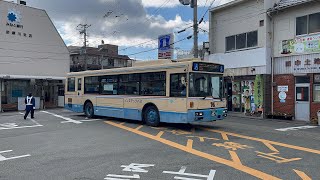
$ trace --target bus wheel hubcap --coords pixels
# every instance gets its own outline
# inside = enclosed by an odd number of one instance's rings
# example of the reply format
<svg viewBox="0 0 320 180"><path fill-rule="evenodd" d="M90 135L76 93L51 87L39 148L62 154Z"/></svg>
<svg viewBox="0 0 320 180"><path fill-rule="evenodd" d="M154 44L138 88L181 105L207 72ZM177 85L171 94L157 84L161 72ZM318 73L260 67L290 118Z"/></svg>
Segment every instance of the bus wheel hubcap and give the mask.
<svg viewBox="0 0 320 180"><path fill-rule="evenodd" d="M157 115L156 111L152 110L150 110L148 114L148 120L151 122L155 122L156 121Z"/></svg>

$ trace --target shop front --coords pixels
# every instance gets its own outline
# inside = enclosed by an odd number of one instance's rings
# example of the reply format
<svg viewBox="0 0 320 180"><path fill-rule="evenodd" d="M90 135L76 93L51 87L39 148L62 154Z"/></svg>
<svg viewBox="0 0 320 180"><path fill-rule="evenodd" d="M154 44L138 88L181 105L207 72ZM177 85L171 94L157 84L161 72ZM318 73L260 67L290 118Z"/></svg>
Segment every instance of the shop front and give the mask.
<svg viewBox="0 0 320 180"><path fill-rule="evenodd" d="M245 115L252 116L262 117L264 111L264 107L268 106L265 101L265 95L267 92L265 87L265 83L267 79L268 75L253 75L249 76L238 76L231 78L225 77L226 87L226 97L228 97L228 110L235 112L243 112Z"/></svg>
<svg viewBox="0 0 320 180"><path fill-rule="evenodd" d="M320 109L320 56L319 52L314 54L308 54L292 56L281 57L275 58L275 70L274 83L273 94L274 92L273 101L274 108L272 113L284 116L291 116L295 119L309 122L312 121L316 121L317 113Z"/></svg>

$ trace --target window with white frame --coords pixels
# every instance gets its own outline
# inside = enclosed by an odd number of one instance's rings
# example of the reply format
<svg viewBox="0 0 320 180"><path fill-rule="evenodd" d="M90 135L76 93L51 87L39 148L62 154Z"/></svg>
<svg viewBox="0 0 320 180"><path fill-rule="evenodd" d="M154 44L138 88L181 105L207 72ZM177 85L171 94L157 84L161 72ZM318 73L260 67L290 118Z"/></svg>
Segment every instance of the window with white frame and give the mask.
<svg viewBox="0 0 320 180"><path fill-rule="evenodd" d="M258 44L258 31L251 31L253 32L249 32L235 35L226 37L226 51L240 50L243 49L247 48L256 47Z"/></svg>
<svg viewBox="0 0 320 180"><path fill-rule="evenodd" d="M298 17L296 19L296 35L302 35L314 33L320 32L320 13L314 13L309 15Z"/></svg>

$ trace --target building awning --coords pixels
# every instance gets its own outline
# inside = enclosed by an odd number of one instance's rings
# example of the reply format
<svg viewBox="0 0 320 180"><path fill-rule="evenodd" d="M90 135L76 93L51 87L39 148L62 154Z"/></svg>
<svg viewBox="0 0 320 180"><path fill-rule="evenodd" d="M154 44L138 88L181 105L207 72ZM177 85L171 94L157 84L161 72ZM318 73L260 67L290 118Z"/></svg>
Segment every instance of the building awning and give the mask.
<svg viewBox="0 0 320 180"><path fill-rule="evenodd" d="M35 79L50 80L63 80L67 79L65 77L49 76L36 76L20 75L12 75L0 74L0 79Z"/></svg>

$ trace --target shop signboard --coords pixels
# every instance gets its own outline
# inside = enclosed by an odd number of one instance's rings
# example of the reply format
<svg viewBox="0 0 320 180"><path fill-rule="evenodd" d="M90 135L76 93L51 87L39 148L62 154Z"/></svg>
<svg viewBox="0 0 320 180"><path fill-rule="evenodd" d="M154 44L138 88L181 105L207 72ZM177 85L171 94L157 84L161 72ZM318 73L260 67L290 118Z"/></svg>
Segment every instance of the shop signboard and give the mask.
<svg viewBox="0 0 320 180"><path fill-rule="evenodd" d="M288 86L278 86L277 90L278 88L278 92L288 92Z"/></svg>
<svg viewBox="0 0 320 180"><path fill-rule="evenodd" d="M174 35L172 34L165 34L167 35L162 35L158 37L158 59L171 59L173 58L174 40Z"/></svg>
<svg viewBox="0 0 320 180"><path fill-rule="evenodd" d="M280 54L284 54L282 55L289 54L294 54L313 53L320 52L320 34L315 34L317 35L311 35L299 37L297 37L294 39L285 40L281 41L280 48Z"/></svg>
<svg viewBox="0 0 320 180"><path fill-rule="evenodd" d="M312 54L306 54L294 56L276 57L274 63L275 61L274 72L276 74L285 74L304 73L320 73L320 53L316 53Z"/></svg>

